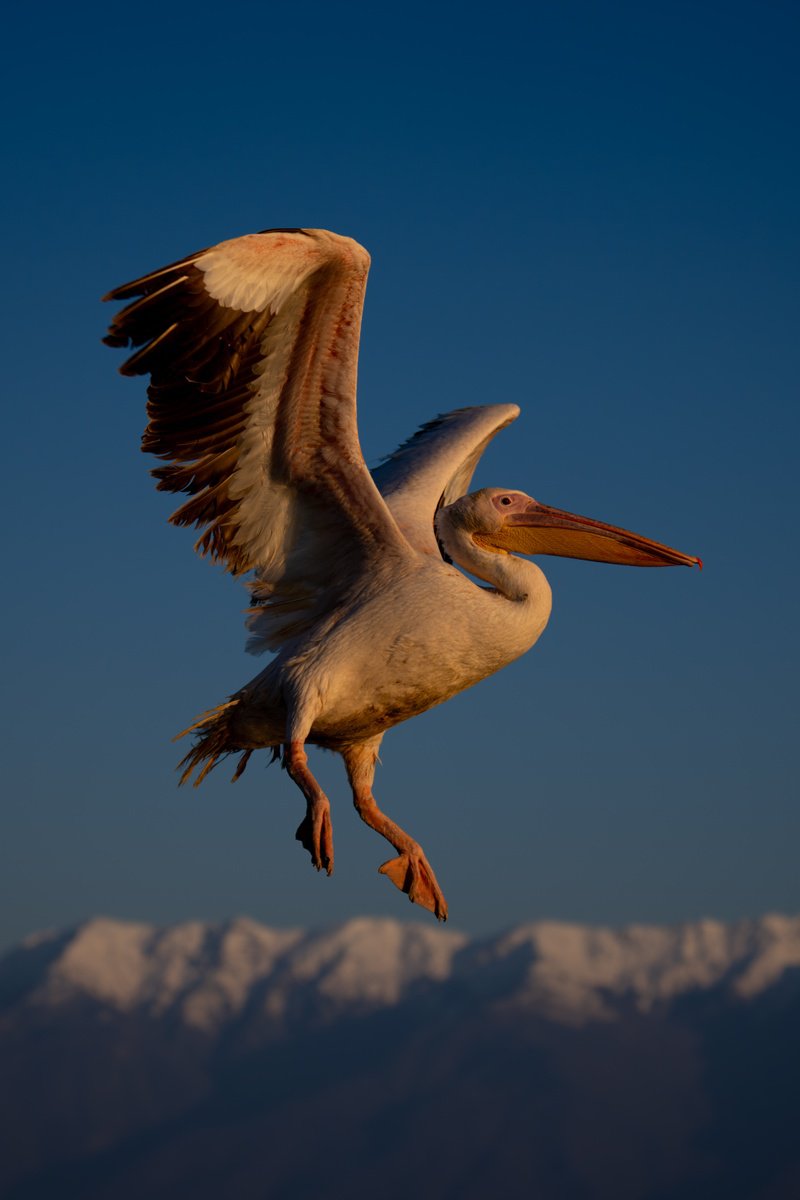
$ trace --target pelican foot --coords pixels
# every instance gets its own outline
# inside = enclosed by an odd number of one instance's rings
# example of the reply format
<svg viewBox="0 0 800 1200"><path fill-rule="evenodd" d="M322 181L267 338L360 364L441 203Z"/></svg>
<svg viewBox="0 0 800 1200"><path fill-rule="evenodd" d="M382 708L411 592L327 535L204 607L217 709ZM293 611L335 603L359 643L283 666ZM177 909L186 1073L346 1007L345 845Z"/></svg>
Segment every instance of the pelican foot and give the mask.
<svg viewBox="0 0 800 1200"><path fill-rule="evenodd" d="M410 901L430 910L439 921L447 921L448 909L447 904L433 871L423 853L419 852L402 855L386 862L379 869L379 873L386 875L398 888L409 896Z"/></svg>
<svg viewBox="0 0 800 1200"><path fill-rule="evenodd" d="M332 826L329 804L326 799L324 803L318 802L310 805L306 816L297 829L295 837L310 854L313 865L317 871L324 869L329 876L333 873L334 857Z"/></svg>

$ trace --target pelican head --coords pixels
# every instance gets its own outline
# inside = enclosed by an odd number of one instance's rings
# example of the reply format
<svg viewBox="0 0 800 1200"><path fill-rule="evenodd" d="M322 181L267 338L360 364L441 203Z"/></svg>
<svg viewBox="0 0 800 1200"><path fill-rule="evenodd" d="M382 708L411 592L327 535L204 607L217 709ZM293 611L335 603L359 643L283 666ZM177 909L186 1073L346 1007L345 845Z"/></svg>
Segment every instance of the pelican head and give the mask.
<svg viewBox="0 0 800 1200"><path fill-rule="evenodd" d="M702 566L701 560L643 536L613 525L570 513L541 503L522 492L497 488L485 488L461 498L445 510L448 520L468 534L478 546L503 553L513 552L525 555L551 555L633 566Z"/></svg>

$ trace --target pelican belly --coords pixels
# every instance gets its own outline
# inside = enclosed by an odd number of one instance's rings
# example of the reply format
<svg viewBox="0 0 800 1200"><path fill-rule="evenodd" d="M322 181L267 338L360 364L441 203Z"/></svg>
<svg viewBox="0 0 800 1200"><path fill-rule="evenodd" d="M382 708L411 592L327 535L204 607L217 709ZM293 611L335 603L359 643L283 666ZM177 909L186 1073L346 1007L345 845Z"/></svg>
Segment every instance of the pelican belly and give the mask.
<svg viewBox="0 0 800 1200"><path fill-rule="evenodd" d="M550 590L540 570L527 563L538 586L534 593L514 602L496 591L478 586L459 571L439 560L429 559L418 570L388 582L340 621L315 647L312 654L304 653L301 668L305 688L311 681L320 704L308 740L334 746L371 737L438 704L502 668L530 648L544 629L550 612ZM288 661L284 667L290 677L294 668Z"/></svg>

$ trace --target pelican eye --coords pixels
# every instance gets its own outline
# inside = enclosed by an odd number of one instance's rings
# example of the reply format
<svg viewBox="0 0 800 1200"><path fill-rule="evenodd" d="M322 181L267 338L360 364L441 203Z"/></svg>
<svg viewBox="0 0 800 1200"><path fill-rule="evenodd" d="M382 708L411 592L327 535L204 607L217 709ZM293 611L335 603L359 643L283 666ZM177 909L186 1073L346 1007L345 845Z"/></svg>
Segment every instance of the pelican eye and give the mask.
<svg viewBox="0 0 800 1200"><path fill-rule="evenodd" d="M507 506L512 504L512 499L508 496L504 496L500 498L500 505Z"/></svg>

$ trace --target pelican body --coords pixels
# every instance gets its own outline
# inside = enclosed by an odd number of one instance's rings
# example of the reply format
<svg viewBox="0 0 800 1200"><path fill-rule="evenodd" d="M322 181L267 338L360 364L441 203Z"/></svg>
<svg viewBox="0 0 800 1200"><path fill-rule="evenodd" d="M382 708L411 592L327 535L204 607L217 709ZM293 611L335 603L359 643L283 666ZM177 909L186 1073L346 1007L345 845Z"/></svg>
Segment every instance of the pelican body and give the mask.
<svg viewBox="0 0 800 1200"><path fill-rule="evenodd" d="M120 370L127 375L149 374L147 427L142 447L167 463L154 471L159 488L190 496L170 520L202 530L195 548L237 575L250 574L249 651L274 653L267 667L219 707L203 714L185 733L195 734L181 777L199 783L222 757L238 751L237 779L255 749L271 748L305 796L306 814L296 833L316 868L332 873L334 858L330 804L309 768L305 747L309 742L338 752L345 762L356 810L398 853L379 869L414 901L446 920L445 898L421 847L378 808L372 789L380 741L387 729L436 705L514 661L535 643L550 618L551 592L542 569L526 557L551 554L638 566L701 565L699 559L623 529L541 504L523 492L493 488L466 493L477 463L490 440L520 414L514 403L457 409L427 424L370 474L359 448L356 419L356 384L359 332L370 256L356 241L324 230L282 228L225 241L114 290L105 299L131 301L113 320L105 342L136 349Z"/></svg>
<svg viewBox="0 0 800 1200"><path fill-rule="evenodd" d="M532 646L547 623L551 606L550 588L541 570L532 563L522 563L527 590L511 593L477 587L451 564L423 555L364 596L353 593L351 608L337 620L323 620L297 645L290 645L239 694L244 701L230 718L245 746L263 746L265 723L278 718L269 745L283 742L287 713L284 697L288 692L311 692L320 697L319 710L305 740L339 751L355 742L379 738L389 727L429 709L507 665Z"/></svg>

